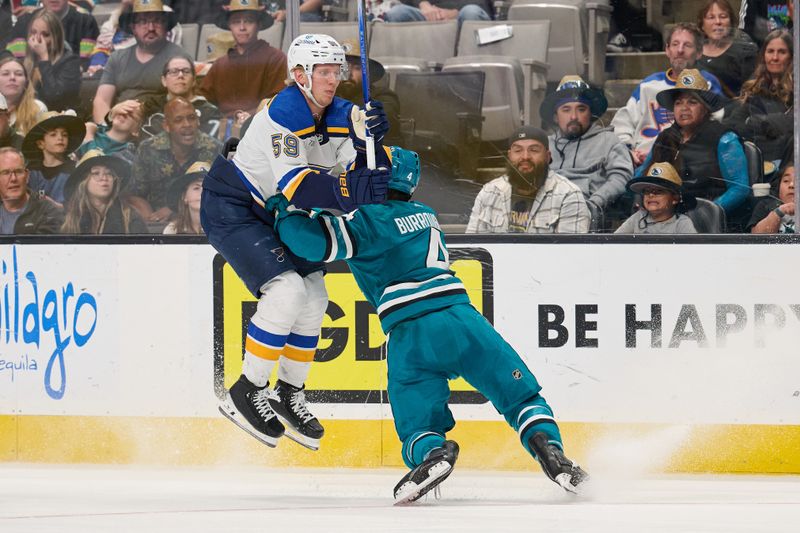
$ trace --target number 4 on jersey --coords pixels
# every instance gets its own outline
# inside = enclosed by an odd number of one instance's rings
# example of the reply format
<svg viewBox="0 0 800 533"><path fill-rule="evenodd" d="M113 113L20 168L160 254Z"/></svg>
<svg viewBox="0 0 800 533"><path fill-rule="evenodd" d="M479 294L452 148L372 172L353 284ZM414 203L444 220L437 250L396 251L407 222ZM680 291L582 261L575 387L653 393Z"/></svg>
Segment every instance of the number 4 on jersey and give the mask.
<svg viewBox="0 0 800 533"><path fill-rule="evenodd" d="M449 253L444 244L441 232L439 229L431 227L430 229L428 253L426 259L426 266L430 268L438 268L444 270L449 270L450 266L449 257Z"/></svg>

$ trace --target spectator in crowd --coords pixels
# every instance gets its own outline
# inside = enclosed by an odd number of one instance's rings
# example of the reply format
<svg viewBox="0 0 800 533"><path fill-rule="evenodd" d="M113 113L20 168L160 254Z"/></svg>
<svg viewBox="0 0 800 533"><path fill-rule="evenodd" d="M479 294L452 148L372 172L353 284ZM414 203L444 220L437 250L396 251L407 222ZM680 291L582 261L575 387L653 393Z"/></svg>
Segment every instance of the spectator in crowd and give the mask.
<svg viewBox="0 0 800 533"><path fill-rule="evenodd" d="M65 49L64 33L60 19L52 12L44 9L34 13L30 20L27 43L27 50L24 64L34 86L36 95L50 110L59 111L75 108L78 104L81 81L81 69L80 58Z"/></svg>
<svg viewBox="0 0 800 533"><path fill-rule="evenodd" d="M793 161L787 161L771 184L771 196L763 199L755 206L747 229L753 234L790 233L796 233L794 216L795 212L795 169Z"/></svg>
<svg viewBox="0 0 800 533"><path fill-rule="evenodd" d="M658 134L673 123L674 118L671 112L657 104L656 95L662 90L675 87L677 76L682 70L694 67L702 52L703 35L694 24L680 23L670 27L665 36L665 52L670 65L666 71L655 73L645 78L636 88L624 107L618 110L611 122L617 136L630 150L635 166L641 165L651 149L654 141ZM722 93L719 82L713 74L703 71L703 75L709 82L713 92Z"/></svg>
<svg viewBox="0 0 800 533"><path fill-rule="evenodd" d="M554 124L554 132L549 138L552 155L551 168L560 175L569 179L580 188L589 203L602 210L607 210L625 191L626 184L633 175L633 167L629 151L614 133L613 128L601 126L596 120L607 110L607 101L602 89L590 87L580 76L564 76L555 92L547 94L540 107L540 114L545 122Z"/></svg>
<svg viewBox="0 0 800 533"><path fill-rule="evenodd" d="M385 70L382 64L369 57L370 93L371 98L381 101L390 123L390 129L384 138L385 145L403 145L400 128L400 103L397 94L384 84L377 84L385 75ZM340 83L335 95L352 102L360 107L364 107L362 84L362 74L360 56L360 45L358 40L343 40L341 44L345 51L345 57L348 63L349 79Z"/></svg>
<svg viewBox="0 0 800 533"><path fill-rule="evenodd" d="M728 106L724 122L736 130L739 135L748 140L752 140L760 149L765 161L771 161L779 168L786 144L792 137L794 128L793 113L793 45L791 32L779 28L768 35L758 57L757 67L752 78L742 85L741 96Z"/></svg>
<svg viewBox="0 0 800 533"><path fill-rule="evenodd" d="M211 166L209 162L195 162L189 167L184 175L174 180L167 193L168 203L175 213L172 219L163 230L163 234L190 234L199 235L204 233L200 220L200 211L203 179Z"/></svg>
<svg viewBox="0 0 800 533"><path fill-rule="evenodd" d="M199 130L199 119L192 104L183 98L177 97L166 103L164 110L164 132L141 143L133 166L133 183L131 187L131 193L136 196L135 205L147 223L166 223L173 213L172 209L167 200L167 191L174 180L185 173L194 161L213 161L221 151L222 143Z"/></svg>
<svg viewBox="0 0 800 533"><path fill-rule="evenodd" d="M91 150L100 150L103 154L118 157L132 164L135 157L136 148L141 132L143 117L141 104L133 99L116 104L108 114L109 124L97 125L93 123L87 123L87 134L84 142L78 150L78 155L82 156Z"/></svg>
<svg viewBox="0 0 800 533"><path fill-rule="evenodd" d="M767 34L777 29L791 29L793 25L793 0L742 0L739 15L739 28L752 37L759 46L763 45Z"/></svg>
<svg viewBox="0 0 800 533"><path fill-rule="evenodd" d="M64 39L69 46L72 53L79 56L84 67L88 64L89 57L94 48L99 31L95 18L90 14L80 11L69 4L68 0L42 0L42 9L50 12L60 19L64 30ZM23 58L26 54L26 47L30 23L37 11L26 13L18 18L12 33L12 38L8 48L19 58Z"/></svg>
<svg viewBox="0 0 800 533"><path fill-rule="evenodd" d="M49 111L39 116L38 122L24 138L22 148L30 170L29 185L30 189L39 196L46 195L59 204L63 204L65 199L64 190L67 179L74 168L74 163L69 157L81 144L85 136L86 130L82 120L71 114Z"/></svg>
<svg viewBox="0 0 800 533"><path fill-rule="evenodd" d="M120 17L120 26L133 34L136 40L135 46L113 52L104 69L96 95L93 102L93 116L96 123L102 123L114 102L142 98L163 93L161 80L164 64L172 57L185 54L182 48L166 39L166 33L176 25L175 13L165 10L161 0L134 0L133 9Z"/></svg>
<svg viewBox="0 0 800 533"><path fill-rule="evenodd" d="M300 0L299 16L301 22L322 22L322 0ZM285 21L286 17L285 0L281 0L278 2L270 2L270 8L269 12L272 18L276 21Z"/></svg>
<svg viewBox="0 0 800 533"><path fill-rule="evenodd" d="M721 83L724 94L730 97L738 96L742 83L750 77L754 69L758 48L747 34L737 31L733 24L736 16L728 0L709 0L699 12L698 17L698 24L705 35L705 42L703 46L703 53L697 65L714 74Z"/></svg>
<svg viewBox="0 0 800 533"><path fill-rule="evenodd" d="M39 114L48 110L45 104L35 98L34 87L30 82L26 71L22 62L10 55L0 58L0 92L5 98L10 114L10 123L20 135L24 135L34 125Z"/></svg>
<svg viewBox="0 0 800 533"><path fill-rule="evenodd" d="M255 2L244 2L240 0L231 0L230 4L226 6L217 25L232 32L236 45L224 56L215 61L201 84L200 93L217 106L224 116L232 118L241 113L254 114L259 103L263 98L273 96L284 88L287 69L286 55L279 49L273 47L263 40L258 38L258 32L272 25L272 19L262 6Z"/></svg>
<svg viewBox="0 0 800 533"><path fill-rule="evenodd" d="M120 194L125 182L130 177L130 164L119 158L102 154L98 149L87 152L70 176L65 187L66 204L65 221L60 229L61 233L72 234L136 234L147 233L147 228L140 216Z"/></svg>
<svg viewBox="0 0 800 533"><path fill-rule="evenodd" d="M120 25L120 18L123 13L129 12L132 8L134 0L122 0L118 7L114 10L109 18L102 24L96 44L91 54L87 71L90 74L94 74L104 68L110 56L114 51L136 46L136 38L125 28ZM170 42L180 45L182 37L182 30L180 24L177 24L167 32L166 39ZM206 2L197 2L201 5ZM172 9L165 6L167 10Z"/></svg>
<svg viewBox="0 0 800 533"><path fill-rule="evenodd" d="M492 6L484 0L402 0L383 14L383 19L388 22L437 21L458 19L459 24L465 20L491 20Z"/></svg>
<svg viewBox="0 0 800 533"><path fill-rule="evenodd" d="M14 128L10 125L10 120L11 114L5 98L1 93L0 96L0 147L13 147L17 149L21 148L23 137L17 133Z"/></svg>
<svg viewBox="0 0 800 533"><path fill-rule="evenodd" d="M145 121L143 129L147 135L154 136L162 132L164 119L163 108L166 102L177 97L181 97L192 103L199 116L200 130L216 138L219 134L222 116L218 108L203 97L195 93L196 85L195 63L186 55L172 57L164 66L161 82L166 90L166 96L151 97L144 104Z"/></svg>
<svg viewBox="0 0 800 533"><path fill-rule="evenodd" d="M643 176L635 178L627 183L628 190L633 193L642 195L642 205L640 210L632 215L622 223L615 233L634 234L674 234L697 233L693 223L689 217L683 213L694 203L692 198L682 196L682 181L674 167L668 163L653 163Z"/></svg>
<svg viewBox="0 0 800 533"><path fill-rule="evenodd" d="M467 227L466 233L585 233L589 230L590 214L580 188L568 179L558 174L549 167L551 157L548 136L543 130L530 126L522 126L509 139L510 146L507 154L506 173L484 185L475 200Z"/></svg>
<svg viewBox="0 0 800 533"><path fill-rule="evenodd" d="M735 212L744 205L750 193L746 156L739 136L710 116L725 105L726 99L710 90L710 85L697 69L688 69L681 72L676 87L658 93L658 103L675 114L675 123L660 134L641 171L649 167L651 162L669 162L676 168L682 179L684 192L695 197L712 200L724 209L728 218L728 227L736 227Z"/></svg>
<svg viewBox="0 0 800 533"><path fill-rule="evenodd" d="M10 147L1 147L0 152L0 234L6 235L13 234L52 234L57 233L63 221L63 209L47 197L40 197L32 193L28 188L29 171L26 167L24 156L17 149Z"/></svg>

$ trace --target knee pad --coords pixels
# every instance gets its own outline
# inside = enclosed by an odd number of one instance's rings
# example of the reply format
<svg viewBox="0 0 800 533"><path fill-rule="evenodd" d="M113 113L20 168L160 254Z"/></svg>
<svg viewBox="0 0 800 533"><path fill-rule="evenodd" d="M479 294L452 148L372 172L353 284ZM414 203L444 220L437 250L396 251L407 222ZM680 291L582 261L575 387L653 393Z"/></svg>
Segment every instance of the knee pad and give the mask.
<svg viewBox="0 0 800 533"><path fill-rule="evenodd" d="M294 271L287 271L275 277L261 287L261 295L258 302L256 312L251 320L260 329L276 334L288 334L298 319L306 303L307 297L306 286L302 277Z"/></svg>

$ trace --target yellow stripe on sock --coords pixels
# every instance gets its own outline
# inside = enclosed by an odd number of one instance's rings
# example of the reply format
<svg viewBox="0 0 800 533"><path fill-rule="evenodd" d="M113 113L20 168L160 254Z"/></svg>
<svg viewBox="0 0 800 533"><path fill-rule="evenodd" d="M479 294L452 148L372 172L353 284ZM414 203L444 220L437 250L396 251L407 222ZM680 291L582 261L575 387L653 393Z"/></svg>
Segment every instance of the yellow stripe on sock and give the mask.
<svg viewBox="0 0 800 533"><path fill-rule="evenodd" d="M283 352L284 357L291 360L301 362L309 362L313 361L316 349L309 350L307 349L301 349L293 347L287 345L284 349Z"/></svg>
<svg viewBox="0 0 800 533"><path fill-rule="evenodd" d="M279 358L282 350L273 348L267 347L258 343L248 336L245 343L245 351L259 358L273 361L277 361Z"/></svg>

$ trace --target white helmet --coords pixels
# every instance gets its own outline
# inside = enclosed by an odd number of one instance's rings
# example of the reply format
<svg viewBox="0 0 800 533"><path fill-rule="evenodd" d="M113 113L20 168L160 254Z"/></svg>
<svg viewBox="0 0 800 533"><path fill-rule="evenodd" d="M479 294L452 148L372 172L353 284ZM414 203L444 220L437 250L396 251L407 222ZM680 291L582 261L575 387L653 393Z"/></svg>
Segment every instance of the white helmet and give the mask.
<svg viewBox="0 0 800 533"><path fill-rule="evenodd" d="M303 34L294 39L288 50L287 58L289 78L292 78L292 71L299 66L303 69L306 75L310 78L314 66L320 64L339 64L344 72L347 64L343 47L333 38L324 34Z"/></svg>

